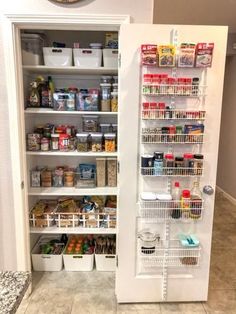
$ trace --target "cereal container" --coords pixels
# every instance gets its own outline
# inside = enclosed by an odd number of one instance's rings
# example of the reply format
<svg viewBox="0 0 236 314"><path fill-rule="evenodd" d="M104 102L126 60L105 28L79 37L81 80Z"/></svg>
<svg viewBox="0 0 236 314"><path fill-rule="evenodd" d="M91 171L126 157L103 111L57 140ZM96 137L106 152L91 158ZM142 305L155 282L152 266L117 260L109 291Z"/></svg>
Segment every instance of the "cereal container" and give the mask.
<svg viewBox="0 0 236 314"><path fill-rule="evenodd" d="M92 152L102 152L102 133L93 133L91 134L92 144Z"/></svg>
<svg viewBox="0 0 236 314"><path fill-rule="evenodd" d="M97 179L97 187L105 187L106 183L106 159L104 158L96 158L96 163Z"/></svg>
<svg viewBox="0 0 236 314"><path fill-rule="evenodd" d="M105 151L108 152L115 152L116 150L116 134L114 133L106 133L105 135L104 133L105 143Z"/></svg>
<svg viewBox="0 0 236 314"><path fill-rule="evenodd" d="M78 133L76 134L77 142L77 151L80 152L87 152L88 150L88 133Z"/></svg>
<svg viewBox="0 0 236 314"><path fill-rule="evenodd" d="M117 185L117 159L115 158L107 158L107 185L110 187L116 187Z"/></svg>

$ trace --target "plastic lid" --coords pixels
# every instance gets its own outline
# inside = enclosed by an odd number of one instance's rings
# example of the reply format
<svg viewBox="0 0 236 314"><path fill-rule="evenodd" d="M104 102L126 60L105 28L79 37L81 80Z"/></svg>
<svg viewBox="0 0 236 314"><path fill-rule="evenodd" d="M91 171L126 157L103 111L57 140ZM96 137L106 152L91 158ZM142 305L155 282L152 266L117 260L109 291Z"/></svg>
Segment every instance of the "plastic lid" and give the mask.
<svg viewBox="0 0 236 314"><path fill-rule="evenodd" d="M85 115L84 114L83 119L88 119L89 120L94 119L98 119L98 116L94 115Z"/></svg>
<svg viewBox="0 0 236 314"><path fill-rule="evenodd" d="M167 159L174 159L174 155L172 154L166 154L165 157Z"/></svg>
<svg viewBox="0 0 236 314"><path fill-rule="evenodd" d="M91 133L91 135L90 133L91 137L101 137L104 135L101 133Z"/></svg>
<svg viewBox="0 0 236 314"><path fill-rule="evenodd" d="M186 198L190 198L190 191L188 190L183 190L182 192L182 196Z"/></svg>
<svg viewBox="0 0 236 314"><path fill-rule="evenodd" d="M104 135L105 139L106 137L109 138L109 137L114 138L116 137L116 134L114 133L105 133Z"/></svg>
<svg viewBox="0 0 236 314"><path fill-rule="evenodd" d="M183 155L184 159L189 159L193 158L193 154L191 153L186 153Z"/></svg>
<svg viewBox="0 0 236 314"><path fill-rule="evenodd" d="M43 41L43 39L39 34L35 34L23 33L22 35L21 33L21 38L24 39L39 39Z"/></svg>
<svg viewBox="0 0 236 314"><path fill-rule="evenodd" d="M113 92L115 91L111 92L111 95L116 96L118 95L118 92Z"/></svg>
<svg viewBox="0 0 236 314"><path fill-rule="evenodd" d="M142 192L141 195L141 199L144 200L151 200L149 201L153 200L156 200L156 194L152 192Z"/></svg>
<svg viewBox="0 0 236 314"><path fill-rule="evenodd" d="M103 43L91 43L90 42L89 47L97 49L96 48L100 49L99 48L101 49L103 45L101 44Z"/></svg>
<svg viewBox="0 0 236 314"><path fill-rule="evenodd" d="M201 154L195 154L192 156L196 159L202 159L205 157Z"/></svg>
<svg viewBox="0 0 236 314"><path fill-rule="evenodd" d="M51 137L54 137L57 138L55 137L59 138L59 134L51 134Z"/></svg>
<svg viewBox="0 0 236 314"><path fill-rule="evenodd" d="M180 187L180 183L179 182L175 182L174 185L174 187Z"/></svg>
<svg viewBox="0 0 236 314"><path fill-rule="evenodd" d="M185 159L182 157L175 157L175 161L183 161Z"/></svg>
<svg viewBox="0 0 236 314"><path fill-rule="evenodd" d="M112 86L114 87L118 87L118 83L113 83Z"/></svg>
<svg viewBox="0 0 236 314"><path fill-rule="evenodd" d="M106 126L110 127L110 124L108 123L100 123L100 126Z"/></svg>
<svg viewBox="0 0 236 314"><path fill-rule="evenodd" d="M76 136L79 137L88 137L88 133L77 133Z"/></svg>
<svg viewBox="0 0 236 314"><path fill-rule="evenodd" d="M103 87L111 87L111 83L100 83L100 86Z"/></svg>

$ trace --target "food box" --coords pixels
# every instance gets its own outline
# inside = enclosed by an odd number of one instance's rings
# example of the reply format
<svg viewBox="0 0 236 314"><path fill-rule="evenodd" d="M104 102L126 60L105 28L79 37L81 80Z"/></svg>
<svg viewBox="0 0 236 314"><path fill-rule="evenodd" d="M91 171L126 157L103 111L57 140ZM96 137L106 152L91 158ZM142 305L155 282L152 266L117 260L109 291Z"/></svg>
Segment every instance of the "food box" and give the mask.
<svg viewBox="0 0 236 314"><path fill-rule="evenodd" d="M44 61L45 65L55 67L53 66L61 67L72 66L72 49L70 48L60 48L48 47L44 47L43 49Z"/></svg>
<svg viewBox="0 0 236 314"><path fill-rule="evenodd" d="M75 66L78 67L101 67L102 59L102 49L75 49L77 48L73 49L74 63Z"/></svg>
<svg viewBox="0 0 236 314"><path fill-rule="evenodd" d="M118 68L118 49L103 49L103 59L104 67L111 68Z"/></svg>
<svg viewBox="0 0 236 314"><path fill-rule="evenodd" d="M55 212L55 222L57 227L77 227L79 222L79 208L76 201L73 199L68 197L68 198L65 197L58 200L58 204L57 208Z"/></svg>
<svg viewBox="0 0 236 314"><path fill-rule="evenodd" d="M146 45L141 45L141 60L143 65L151 65L156 66L157 64L157 45L150 45L144 44Z"/></svg>
<svg viewBox="0 0 236 314"><path fill-rule="evenodd" d="M96 268L97 271L115 271L116 267L116 255L108 254L95 254L95 258Z"/></svg>
<svg viewBox="0 0 236 314"><path fill-rule="evenodd" d="M53 240L59 240L59 237L51 236L50 236L41 237L34 247L31 254L32 258L32 263L34 272L35 271L61 271L63 267L63 259L62 254L64 247L64 243L58 244L59 249L60 247L59 253L61 254L42 254L41 251L42 246L47 244L48 243Z"/></svg>
<svg viewBox="0 0 236 314"><path fill-rule="evenodd" d="M54 213L57 206L57 201L55 200L39 200L33 207L30 212L30 218L29 216L30 225L33 227L39 227L37 228L44 227L51 227L54 223Z"/></svg>

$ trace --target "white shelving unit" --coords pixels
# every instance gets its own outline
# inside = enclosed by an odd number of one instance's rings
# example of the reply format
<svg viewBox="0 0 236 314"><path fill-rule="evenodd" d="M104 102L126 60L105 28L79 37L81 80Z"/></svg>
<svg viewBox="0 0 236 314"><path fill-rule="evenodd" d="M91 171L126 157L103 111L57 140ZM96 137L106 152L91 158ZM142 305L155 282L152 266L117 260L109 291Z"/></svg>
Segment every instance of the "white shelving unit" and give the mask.
<svg viewBox="0 0 236 314"><path fill-rule="evenodd" d="M108 187L85 189L78 189L74 187L63 187L59 188L55 187L46 188L42 187L36 188L30 187L28 190L28 195L33 196L39 195L44 196L73 196L94 195L117 195L119 190L117 189L119 188Z"/></svg>
<svg viewBox="0 0 236 314"><path fill-rule="evenodd" d="M30 229L30 233L33 234L59 234L63 233L70 234L116 234L117 232L118 231L114 228L89 228L75 227L73 228L69 227L63 228L53 227L37 228L31 227Z"/></svg>
<svg viewBox="0 0 236 314"><path fill-rule="evenodd" d="M55 151L57 152L49 151L28 151L27 150L26 155L33 156L65 156L84 157L117 157L118 155L118 153L116 152L112 153L104 152L79 152L75 151L69 152L65 152Z"/></svg>
<svg viewBox="0 0 236 314"><path fill-rule="evenodd" d="M76 115L80 116L83 115L92 115L117 116L118 114L118 112L111 112L93 111L56 111L51 109L37 108L28 108L25 110L25 114L31 114L44 115L42 114L49 115L61 115L65 116Z"/></svg>

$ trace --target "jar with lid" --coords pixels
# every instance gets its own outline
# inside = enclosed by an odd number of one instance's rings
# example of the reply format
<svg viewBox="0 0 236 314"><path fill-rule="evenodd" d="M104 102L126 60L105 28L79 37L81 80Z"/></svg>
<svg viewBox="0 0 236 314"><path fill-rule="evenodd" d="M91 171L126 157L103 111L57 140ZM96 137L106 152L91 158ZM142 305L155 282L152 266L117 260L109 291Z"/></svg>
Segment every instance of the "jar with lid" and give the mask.
<svg viewBox="0 0 236 314"><path fill-rule="evenodd" d="M51 134L51 150L54 151L58 151L59 149L59 134Z"/></svg>
<svg viewBox="0 0 236 314"><path fill-rule="evenodd" d="M202 175L203 169L203 158L204 158L202 154L195 154L193 155L194 159L194 175Z"/></svg>
<svg viewBox="0 0 236 314"><path fill-rule="evenodd" d="M69 151L69 137L71 137L67 134L60 134L59 137L59 150L65 152Z"/></svg>
<svg viewBox="0 0 236 314"><path fill-rule="evenodd" d="M91 144L92 152L102 152L102 135L103 137L102 133L92 133L91 136L91 142L92 142Z"/></svg>
<svg viewBox="0 0 236 314"><path fill-rule="evenodd" d="M141 245L141 252L144 254L153 254L155 251L156 246L160 241L160 235L156 233L151 232L149 229L142 229L138 234L138 238L140 239Z"/></svg>
<svg viewBox="0 0 236 314"><path fill-rule="evenodd" d="M73 169L69 169L65 171L64 172L64 186L67 187L73 187L74 185L74 177L75 173Z"/></svg>
<svg viewBox="0 0 236 314"><path fill-rule="evenodd" d="M184 158L182 157L177 156L176 158L175 156L175 174L178 175L183 175L184 163Z"/></svg>
<svg viewBox="0 0 236 314"><path fill-rule="evenodd" d="M50 139L45 137L44 136L41 140L41 151L49 151L50 149Z"/></svg>
<svg viewBox="0 0 236 314"><path fill-rule="evenodd" d="M80 152L87 152L88 150L88 133L78 133L76 134L77 142L77 151Z"/></svg>
<svg viewBox="0 0 236 314"><path fill-rule="evenodd" d="M111 99L111 84L109 83L102 83L100 84L101 92L101 111L110 111Z"/></svg>
<svg viewBox="0 0 236 314"><path fill-rule="evenodd" d="M106 133L105 135L104 133L105 143L105 151L108 152L115 152L116 150L116 134L114 133Z"/></svg>
<svg viewBox="0 0 236 314"><path fill-rule="evenodd" d="M101 83L106 83L104 84L108 83L111 84L112 80L112 76L102 76L101 79Z"/></svg>
<svg viewBox="0 0 236 314"><path fill-rule="evenodd" d="M111 91L111 111L113 112L117 112L118 110L118 92L113 91L112 93Z"/></svg>
<svg viewBox="0 0 236 314"><path fill-rule="evenodd" d="M163 156L164 156L163 152L155 152L154 155L154 175L159 176L163 174Z"/></svg>
<svg viewBox="0 0 236 314"><path fill-rule="evenodd" d="M33 133L29 134L27 134L27 147L29 151L39 151L41 147L41 134Z"/></svg>
<svg viewBox="0 0 236 314"><path fill-rule="evenodd" d="M164 165L165 169L164 174L167 175L173 175L174 169L174 155L170 153L168 154L166 154L165 157L165 161Z"/></svg>
<svg viewBox="0 0 236 314"><path fill-rule="evenodd" d="M98 116L93 115L89 116L88 115L84 115L83 118L83 132L97 132L98 130Z"/></svg>
<svg viewBox="0 0 236 314"><path fill-rule="evenodd" d="M111 130L111 124L107 123L100 123L100 132L103 133L109 133Z"/></svg>
<svg viewBox="0 0 236 314"><path fill-rule="evenodd" d="M193 155L192 153L184 153L183 158L184 156L184 166L186 169L184 171L186 175L188 174L190 175L194 173L193 170L194 166L194 162Z"/></svg>

